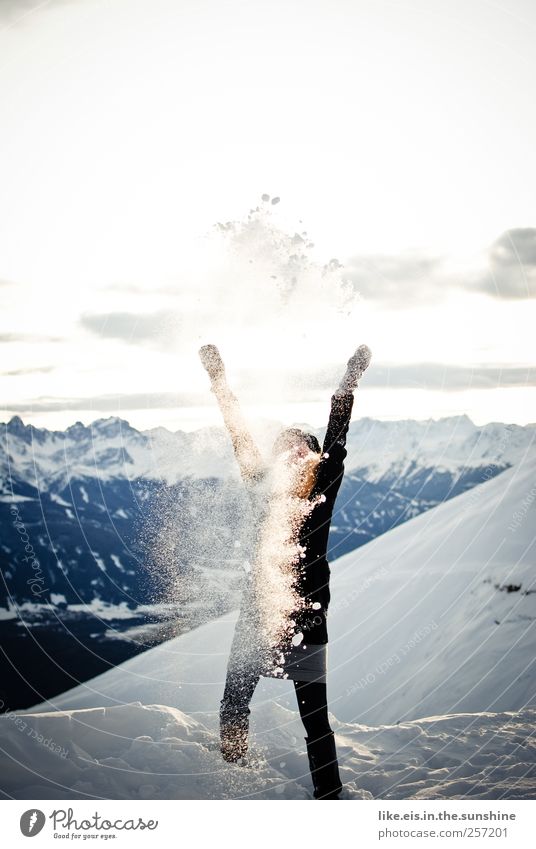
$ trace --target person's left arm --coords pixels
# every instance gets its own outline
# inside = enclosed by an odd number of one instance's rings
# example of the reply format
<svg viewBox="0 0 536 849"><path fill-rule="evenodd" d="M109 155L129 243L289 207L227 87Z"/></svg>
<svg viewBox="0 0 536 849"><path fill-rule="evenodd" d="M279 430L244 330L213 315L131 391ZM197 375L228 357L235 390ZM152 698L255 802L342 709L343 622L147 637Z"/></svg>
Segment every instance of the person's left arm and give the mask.
<svg viewBox="0 0 536 849"><path fill-rule="evenodd" d="M330 414L322 451L322 458L318 468L316 491L320 493L334 501L341 483L344 472L344 461L347 455L346 440L352 413L354 401L354 392L358 387L359 380L370 363L371 353L367 346L361 345L347 363L346 371L336 391L332 396Z"/></svg>

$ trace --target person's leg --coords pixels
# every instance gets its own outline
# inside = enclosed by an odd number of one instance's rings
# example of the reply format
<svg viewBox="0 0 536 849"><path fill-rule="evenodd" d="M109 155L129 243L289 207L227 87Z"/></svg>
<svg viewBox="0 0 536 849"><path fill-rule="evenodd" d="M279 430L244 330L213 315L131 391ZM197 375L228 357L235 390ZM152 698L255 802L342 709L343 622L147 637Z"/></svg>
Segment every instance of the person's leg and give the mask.
<svg viewBox="0 0 536 849"><path fill-rule="evenodd" d="M309 739L314 740L319 739L332 732L329 722L327 702L327 689L325 683L293 681L300 714L304 726Z"/></svg>
<svg viewBox="0 0 536 849"><path fill-rule="evenodd" d="M314 789L314 798L319 799L337 799L342 789L337 760L334 735L329 723L326 685L316 682L303 682L295 681L294 683L300 715L307 734L306 740L307 750Z"/></svg>
<svg viewBox="0 0 536 849"><path fill-rule="evenodd" d="M231 762L235 762L246 754L248 747L248 738L250 709L249 705L259 678L257 671L246 667L239 671L232 671L228 673L220 710L220 731L221 749L224 759Z"/></svg>
<svg viewBox="0 0 536 849"><path fill-rule="evenodd" d="M238 620L229 660L223 697L220 706L220 738L222 755L226 761L235 762L246 754L248 747L248 741L250 702L260 677L258 662L247 641L248 622Z"/></svg>

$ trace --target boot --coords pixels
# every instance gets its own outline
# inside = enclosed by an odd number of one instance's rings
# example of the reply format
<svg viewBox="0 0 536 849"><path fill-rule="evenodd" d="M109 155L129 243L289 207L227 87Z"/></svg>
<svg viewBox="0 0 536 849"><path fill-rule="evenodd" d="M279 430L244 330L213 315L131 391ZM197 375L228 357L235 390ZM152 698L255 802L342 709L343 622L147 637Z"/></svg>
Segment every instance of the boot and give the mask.
<svg viewBox="0 0 536 849"><path fill-rule="evenodd" d="M220 724L220 748L224 760L231 763L235 763L245 756L248 750L248 722L239 721L231 723L226 722Z"/></svg>
<svg viewBox="0 0 536 849"><path fill-rule="evenodd" d="M305 739L314 790L314 799L338 799L342 789L338 766L334 736L332 732L317 740Z"/></svg>

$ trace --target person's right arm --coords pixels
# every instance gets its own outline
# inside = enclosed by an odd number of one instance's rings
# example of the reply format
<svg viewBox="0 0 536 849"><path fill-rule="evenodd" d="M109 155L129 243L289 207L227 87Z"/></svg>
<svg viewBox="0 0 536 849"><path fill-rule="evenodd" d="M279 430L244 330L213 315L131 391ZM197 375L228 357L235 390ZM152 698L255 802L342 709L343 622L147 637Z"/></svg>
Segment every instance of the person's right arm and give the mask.
<svg viewBox="0 0 536 849"><path fill-rule="evenodd" d="M222 359L216 346L212 345L205 345L200 349L199 354L203 365L211 381L211 388L216 397L226 426L230 434L235 454L243 478L246 482L250 482L261 476L263 469L262 458L246 425L237 399L228 386Z"/></svg>

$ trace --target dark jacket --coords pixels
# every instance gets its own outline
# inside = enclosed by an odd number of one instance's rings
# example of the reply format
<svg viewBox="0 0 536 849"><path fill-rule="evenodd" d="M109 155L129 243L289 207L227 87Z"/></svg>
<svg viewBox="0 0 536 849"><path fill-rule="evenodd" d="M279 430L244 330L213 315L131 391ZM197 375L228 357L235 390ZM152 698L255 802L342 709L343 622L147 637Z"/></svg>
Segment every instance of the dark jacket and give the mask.
<svg viewBox="0 0 536 849"><path fill-rule="evenodd" d="M350 392L332 395L330 415L315 484L308 499L316 501L319 496L325 496L314 507L302 526L299 536L299 543L305 547L305 556L296 566L296 588L306 603L305 608L296 614L297 629L304 633L304 644L322 644L328 641L326 617L330 599L329 583L330 571L327 559L327 550L329 531L335 500L343 477L346 454L345 444L355 396ZM234 451L245 483L254 504L263 496L258 488L264 479L266 472L261 456L243 420L237 400L223 379L213 382L212 389L217 398L232 439ZM256 616L254 596L254 583L251 576L245 585L239 619L253 623Z"/></svg>
<svg viewBox="0 0 536 849"><path fill-rule="evenodd" d="M305 547L305 557L298 566L297 590L306 602L306 608L297 614L297 625L304 635L304 644L318 644L327 643L328 639L326 620L330 599L329 579L330 570L327 558L328 537L334 506L344 473L344 461L346 457L346 438L352 411L354 395L350 392L343 395L333 395L331 401L331 411L322 450L322 458L318 467L316 482L309 498L314 500L323 495L325 499L316 505L304 522L300 534L300 544Z"/></svg>

